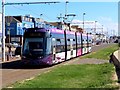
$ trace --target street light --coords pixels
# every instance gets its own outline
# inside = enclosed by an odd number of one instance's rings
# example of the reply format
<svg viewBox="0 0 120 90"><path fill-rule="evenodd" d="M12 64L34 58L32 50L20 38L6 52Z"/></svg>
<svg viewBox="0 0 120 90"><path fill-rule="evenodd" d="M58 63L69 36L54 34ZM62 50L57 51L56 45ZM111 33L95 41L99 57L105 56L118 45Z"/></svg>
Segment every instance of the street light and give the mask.
<svg viewBox="0 0 120 90"><path fill-rule="evenodd" d="M86 15L86 13L83 13L83 31L84 29L84 15Z"/></svg>
<svg viewBox="0 0 120 90"><path fill-rule="evenodd" d="M65 16L63 18L63 22L66 23L67 19L67 6L69 2L70 1L66 0L65 5Z"/></svg>
<svg viewBox="0 0 120 90"><path fill-rule="evenodd" d="M43 14L40 14L40 18L42 18Z"/></svg>
<svg viewBox="0 0 120 90"><path fill-rule="evenodd" d="M97 21L95 21L95 25L94 32L96 35L96 25Z"/></svg>
<svg viewBox="0 0 120 90"><path fill-rule="evenodd" d="M96 41L96 25L97 21L95 21L95 25L94 32L94 44Z"/></svg>
<svg viewBox="0 0 120 90"><path fill-rule="evenodd" d="M67 0L66 0L65 4L66 2L65 7L65 18L67 15L67 4L70 2Z"/></svg>
<svg viewBox="0 0 120 90"><path fill-rule="evenodd" d="M103 24L102 26L102 35L103 33Z"/></svg>
<svg viewBox="0 0 120 90"><path fill-rule="evenodd" d="M102 34L101 32L102 38L102 43L103 41L103 36L104 38L103 29L103 24L102 26Z"/></svg>
<svg viewBox="0 0 120 90"><path fill-rule="evenodd" d="M4 15L5 9L4 8L5 4L5 0L2 0L2 60L4 63L5 59L5 13Z"/></svg>

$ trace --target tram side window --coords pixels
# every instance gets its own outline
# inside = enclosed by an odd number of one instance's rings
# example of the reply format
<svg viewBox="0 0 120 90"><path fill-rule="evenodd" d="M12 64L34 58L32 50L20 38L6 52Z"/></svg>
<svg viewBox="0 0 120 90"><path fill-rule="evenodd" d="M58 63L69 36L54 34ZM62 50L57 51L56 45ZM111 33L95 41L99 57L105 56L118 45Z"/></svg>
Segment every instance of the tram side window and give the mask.
<svg viewBox="0 0 120 90"><path fill-rule="evenodd" d="M29 53L29 47L28 40L26 38L25 41L23 53Z"/></svg>
<svg viewBox="0 0 120 90"><path fill-rule="evenodd" d="M56 39L56 51L57 53L62 52L66 51L65 50L64 41L63 39Z"/></svg>
<svg viewBox="0 0 120 90"><path fill-rule="evenodd" d="M89 43L92 43L92 41L93 40L89 39Z"/></svg>
<svg viewBox="0 0 120 90"><path fill-rule="evenodd" d="M67 51L70 51L70 39L67 39Z"/></svg>
<svg viewBox="0 0 120 90"><path fill-rule="evenodd" d="M81 42L79 38L77 42L77 47L78 49L81 48Z"/></svg>
<svg viewBox="0 0 120 90"><path fill-rule="evenodd" d="M76 42L74 38L73 41L73 49L76 50Z"/></svg>
<svg viewBox="0 0 120 90"><path fill-rule="evenodd" d="M49 53L50 55L52 51L51 48L51 41L52 43L51 38L47 38L47 45L46 52L47 56Z"/></svg>
<svg viewBox="0 0 120 90"><path fill-rule="evenodd" d="M64 52L65 52L65 39L61 39L61 51Z"/></svg>
<svg viewBox="0 0 120 90"><path fill-rule="evenodd" d="M90 40L89 38L89 46L91 46L92 42L91 38Z"/></svg>
<svg viewBox="0 0 120 90"><path fill-rule="evenodd" d="M84 39L83 46L86 46L86 39Z"/></svg>

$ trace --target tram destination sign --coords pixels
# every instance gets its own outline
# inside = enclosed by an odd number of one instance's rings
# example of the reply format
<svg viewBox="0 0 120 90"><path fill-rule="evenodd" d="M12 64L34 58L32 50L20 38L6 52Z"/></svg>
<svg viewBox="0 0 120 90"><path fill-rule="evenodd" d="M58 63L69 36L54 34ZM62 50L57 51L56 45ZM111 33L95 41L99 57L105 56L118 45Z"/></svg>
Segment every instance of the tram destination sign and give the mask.
<svg viewBox="0 0 120 90"><path fill-rule="evenodd" d="M28 37L44 37L45 35L45 33L41 33L36 32L32 33L26 33L25 36Z"/></svg>

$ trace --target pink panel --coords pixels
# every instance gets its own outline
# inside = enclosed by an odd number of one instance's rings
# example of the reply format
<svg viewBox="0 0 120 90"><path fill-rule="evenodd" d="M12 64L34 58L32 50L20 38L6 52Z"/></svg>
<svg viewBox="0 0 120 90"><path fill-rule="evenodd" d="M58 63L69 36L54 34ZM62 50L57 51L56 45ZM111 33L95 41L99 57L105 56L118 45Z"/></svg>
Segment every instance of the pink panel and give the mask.
<svg viewBox="0 0 120 90"><path fill-rule="evenodd" d="M77 56L83 55L82 54L82 49L78 49L77 52Z"/></svg>
<svg viewBox="0 0 120 90"><path fill-rule="evenodd" d="M59 33L64 34L64 30L61 30L53 28L53 29L50 30L55 33Z"/></svg>

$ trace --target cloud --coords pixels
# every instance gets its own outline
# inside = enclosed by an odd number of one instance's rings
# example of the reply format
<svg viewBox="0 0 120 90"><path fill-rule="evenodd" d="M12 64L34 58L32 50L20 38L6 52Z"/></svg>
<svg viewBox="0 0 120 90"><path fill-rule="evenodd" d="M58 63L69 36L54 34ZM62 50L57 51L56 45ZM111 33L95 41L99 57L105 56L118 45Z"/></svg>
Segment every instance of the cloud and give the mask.
<svg viewBox="0 0 120 90"><path fill-rule="evenodd" d="M85 22L84 26L85 30L89 32L91 30L94 30L95 28L96 27L96 32L98 33L102 33L103 32L105 34L109 33L107 34L112 35L118 35L118 23L113 21L112 18L108 17L100 17L96 20L99 20L96 22L96 26L95 25L95 21L85 21ZM75 25L80 25L78 26L83 27L83 21L77 20L78 19L74 20L71 22ZM95 31L91 31L93 32Z"/></svg>
<svg viewBox="0 0 120 90"><path fill-rule="evenodd" d="M93 34L96 27L96 32L99 33L101 33L101 31L103 28L102 24L100 22L90 21L84 21L84 29L88 32L92 32ZM72 23L74 25L78 25L79 27L83 28L83 21L77 20L73 20Z"/></svg>
<svg viewBox="0 0 120 90"><path fill-rule="evenodd" d="M104 29L106 32L107 30L110 35L113 34L118 34L118 23L114 21L113 20L111 17L99 17L98 20L101 24L102 22L103 27L104 25Z"/></svg>

